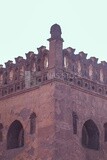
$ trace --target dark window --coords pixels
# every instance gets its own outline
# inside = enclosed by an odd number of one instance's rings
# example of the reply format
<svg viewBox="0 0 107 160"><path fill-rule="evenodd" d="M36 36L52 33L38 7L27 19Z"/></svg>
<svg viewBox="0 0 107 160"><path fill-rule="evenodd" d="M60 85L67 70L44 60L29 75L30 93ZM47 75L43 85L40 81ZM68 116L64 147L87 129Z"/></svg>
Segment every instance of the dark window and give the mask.
<svg viewBox="0 0 107 160"><path fill-rule="evenodd" d="M77 134L77 123L78 117L76 113L76 112L73 111L72 113L73 121L73 133L76 134Z"/></svg>
<svg viewBox="0 0 107 160"><path fill-rule="evenodd" d="M72 67L72 70L74 73L75 69L74 64Z"/></svg>
<svg viewBox="0 0 107 160"><path fill-rule="evenodd" d="M82 129L82 145L86 148L98 150L99 148L99 131L96 125L92 120L89 120L85 122Z"/></svg>
<svg viewBox="0 0 107 160"><path fill-rule="evenodd" d="M2 142L3 138L3 133L2 132L3 126L1 122L0 124L0 142Z"/></svg>
<svg viewBox="0 0 107 160"><path fill-rule="evenodd" d="M7 83L7 79L5 79L4 82L5 86Z"/></svg>
<svg viewBox="0 0 107 160"><path fill-rule="evenodd" d="M95 80L99 79L98 78L97 74L95 74Z"/></svg>
<svg viewBox="0 0 107 160"><path fill-rule="evenodd" d="M16 120L10 125L7 135L7 149L10 149L19 148L23 146L24 146L24 130L22 124L17 120Z"/></svg>
<svg viewBox="0 0 107 160"><path fill-rule="evenodd" d="M81 81L78 81L78 85L81 85Z"/></svg>
<svg viewBox="0 0 107 160"><path fill-rule="evenodd" d="M87 73L85 69L84 72L84 76L87 76Z"/></svg>
<svg viewBox="0 0 107 160"><path fill-rule="evenodd" d="M33 112L30 116L30 134L34 134L36 129L36 114Z"/></svg>
<svg viewBox="0 0 107 160"><path fill-rule="evenodd" d="M104 141L107 142L107 123L105 123L104 126Z"/></svg>
<svg viewBox="0 0 107 160"><path fill-rule="evenodd" d="M37 71L41 71L40 66L38 66Z"/></svg>
<svg viewBox="0 0 107 160"><path fill-rule="evenodd" d="M93 91L95 88L93 85L92 87Z"/></svg>
<svg viewBox="0 0 107 160"><path fill-rule="evenodd" d="M85 87L89 86L87 85L89 84L85 83Z"/></svg>

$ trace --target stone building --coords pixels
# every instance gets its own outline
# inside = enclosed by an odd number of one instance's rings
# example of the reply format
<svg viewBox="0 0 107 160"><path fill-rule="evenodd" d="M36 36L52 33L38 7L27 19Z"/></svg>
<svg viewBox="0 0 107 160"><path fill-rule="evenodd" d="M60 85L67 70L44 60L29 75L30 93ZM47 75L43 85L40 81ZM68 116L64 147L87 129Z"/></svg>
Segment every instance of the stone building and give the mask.
<svg viewBox="0 0 107 160"><path fill-rule="evenodd" d="M94 57L87 59L87 55L83 52L75 53L75 49L69 47L63 50L63 40L61 37L61 29L59 25L55 24L50 29L51 38L48 39L49 43L49 50L44 46L38 47L38 55L31 51L26 54L26 59L20 56L15 59L15 64L10 60L5 63L5 68L0 64L0 160L94 160L107 160L107 63L104 61L97 63L98 59Z"/></svg>

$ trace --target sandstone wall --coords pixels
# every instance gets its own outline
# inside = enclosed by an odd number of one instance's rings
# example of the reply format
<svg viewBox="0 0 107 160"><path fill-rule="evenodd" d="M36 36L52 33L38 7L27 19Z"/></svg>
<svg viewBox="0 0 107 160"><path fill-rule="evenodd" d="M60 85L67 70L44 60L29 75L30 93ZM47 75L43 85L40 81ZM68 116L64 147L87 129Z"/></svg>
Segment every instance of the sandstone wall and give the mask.
<svg viewBox="0 0 107 160"><path fill-rule="evenodd" d="M94 160L92 159L99 160L106 160L107 158L107 142L104 142L104 125L107 121L107 102L106 98L99 96L97 96L93 93L84 91L73 86L70 86L64 83L56 82L56 88L54 96L55 98L55 102L56 102L55 106L56 132L56 145L57 149L55 155L56 156L55 160ZM82 129L85 122L90 119L93 120L97 127L98 127L99 133L99 139L100 143L99 148L98 150L89 149L82 146ZM77 134L73 134L73 122L72 113L74 112L76 113L78 117L77 122Z"/></svg>
<svg viewBox="0 0 107 160"><path fill-rule="evenodd" d="M51 84L46 84L42 86L43 87L39 86L37 88L29 90L29 91L21 93L9 98L5 98L0 101L0 121L3 125L3 130L2 128L3 134L3 139L1 143L0 141L0 160L43 160L47 160L51 158L53 153L52 152L53 147L54 129L54 111L53 113L54 108L53 105L54 101L52 97L54 90L54 84L49 83ZM10 126L12 122L16 121L14 120L19 120L23 126L24 130L24 137L25 141L24 143L24 147L13 149L7 149L7 133ZM30 132L30 116L32 112L36 113L36 133L35 133L31 135Z"/></svg>

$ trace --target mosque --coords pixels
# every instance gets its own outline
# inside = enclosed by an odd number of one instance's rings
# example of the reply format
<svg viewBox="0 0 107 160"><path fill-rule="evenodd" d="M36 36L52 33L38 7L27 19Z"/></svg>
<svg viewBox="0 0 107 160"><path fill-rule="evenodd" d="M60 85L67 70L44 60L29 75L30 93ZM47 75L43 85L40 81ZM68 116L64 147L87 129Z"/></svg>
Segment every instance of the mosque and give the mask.
<svg viewBox="0 0 107 160"><path fill-rule="evenodd" d="M82 51L75 55L75 50L71 47L63 48L63 44L64 40L61 36L62 33L61 28L58 24L54 24L50 30L50 38L48 39L49 45L49 50L44 46L37 48L37 54L30 50L26 55L26 59L19 55L15 60L15 64L10 60L4 64L6 66L0 65L0 160L107 160L107 62L103 61L99 64L97 57L91 57L87 60L87 54Z"/></svg>

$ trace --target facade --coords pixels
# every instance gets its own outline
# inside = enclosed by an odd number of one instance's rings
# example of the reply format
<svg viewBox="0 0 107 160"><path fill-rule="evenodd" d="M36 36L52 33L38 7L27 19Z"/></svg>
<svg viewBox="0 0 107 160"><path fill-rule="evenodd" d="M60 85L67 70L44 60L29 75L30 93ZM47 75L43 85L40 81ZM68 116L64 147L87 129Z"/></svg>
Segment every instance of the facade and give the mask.
<svg viewBox="0 0 107 160"><path fill-rule="evenodd" d="M87 59L87 55L83 52L75 53L75 49L69 47L63 50L63 40L61 37L61 29L59 25L55 24L50 29L51 38L48 39L49 43L49 50L44 46L38 47L38 55L31 51L26 54L26 59L20 56L15 58L16 64L9 60L5 65L5 68L0 64L0 160L94 160L107 160L107 63L104 61L97 63L98 59L94 57Z"/></svg>

